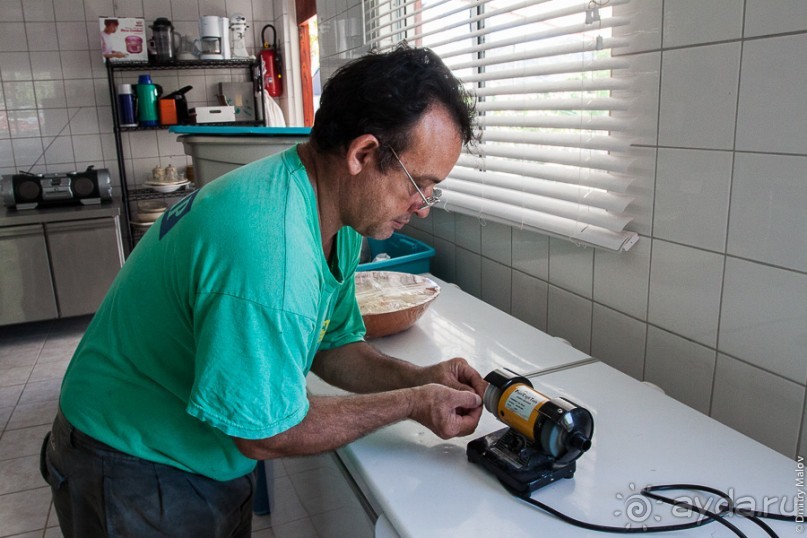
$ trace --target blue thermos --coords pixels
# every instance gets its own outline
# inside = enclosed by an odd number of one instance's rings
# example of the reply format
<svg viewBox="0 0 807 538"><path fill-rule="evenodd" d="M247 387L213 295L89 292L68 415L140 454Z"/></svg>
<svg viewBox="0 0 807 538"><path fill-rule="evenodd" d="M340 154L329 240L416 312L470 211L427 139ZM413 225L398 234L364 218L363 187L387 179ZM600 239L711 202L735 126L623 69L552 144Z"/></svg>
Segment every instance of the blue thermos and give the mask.
<svg viewBox="0 0 807 538"><path fill-rule="evenodd" d="M137 116L141 126L158 126L158 118L157 103L159 96L162 92L162 88L158 85L153 84L149 74L139 75L136 87L137 101Z"/></svg>
<svg viewBox="0 0 807 538"><path fill-rule="evenodd" d="M132 84L118 84L118 107L119 123L121 127L136 127L137 125L135 97Z"/></svg>

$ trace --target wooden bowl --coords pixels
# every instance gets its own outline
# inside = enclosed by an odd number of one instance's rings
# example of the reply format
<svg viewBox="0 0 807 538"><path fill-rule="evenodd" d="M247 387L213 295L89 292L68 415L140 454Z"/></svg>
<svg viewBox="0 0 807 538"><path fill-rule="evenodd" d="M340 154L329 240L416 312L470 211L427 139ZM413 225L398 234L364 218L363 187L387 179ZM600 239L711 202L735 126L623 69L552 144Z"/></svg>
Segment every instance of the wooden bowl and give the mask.
<svg viewBox="0 0 807 538"><path fill-rule="evenodd" d="M356 296L366 329L366 338L370 339L399 333L414 325L440 293L440 287L429 278L414 274L385 271L368 271L355 273Z"/></svg>

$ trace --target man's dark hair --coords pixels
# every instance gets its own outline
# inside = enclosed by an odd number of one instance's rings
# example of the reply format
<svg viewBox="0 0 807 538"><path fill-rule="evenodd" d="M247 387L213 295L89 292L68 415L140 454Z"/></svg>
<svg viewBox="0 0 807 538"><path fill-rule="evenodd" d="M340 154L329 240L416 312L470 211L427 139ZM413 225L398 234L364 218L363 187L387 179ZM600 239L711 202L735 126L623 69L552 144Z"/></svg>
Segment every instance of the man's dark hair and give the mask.
<svg viewBox="0 0 807 538"><path fill-rule="evenodd" d="M375 135L382 144L379 156L379 169L383 172L394 162L392 154L386 146L391 146L399 155L409 147L411 130L424 113L434 104L439 103L446 107L454 120L463 143L467 144L475 139L474 126L475 109L473 97L433 51L423 48L413 48L403 45L388 53L371 53L341 67L325 84L311 134L311 141L318 150L327 153L337 153L345 151L353 139L365 134Z"/></svg>

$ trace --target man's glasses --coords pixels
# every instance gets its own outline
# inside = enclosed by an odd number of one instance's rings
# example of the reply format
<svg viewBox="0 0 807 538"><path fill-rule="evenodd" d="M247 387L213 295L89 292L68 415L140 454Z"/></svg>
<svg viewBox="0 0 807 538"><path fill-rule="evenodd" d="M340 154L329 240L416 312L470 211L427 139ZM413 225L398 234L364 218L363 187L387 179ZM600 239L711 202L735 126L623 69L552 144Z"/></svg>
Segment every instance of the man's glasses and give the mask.
<svg viewBox="0 0 807 538"><path fill-rule="evenodd" d="M388 147L398 162L408 178L422 199L423 203L418 209L418 211L428 208L430 208L440 202L440 197L442 193L440 189L434 187L432 196L426 197L404 165L393 148L389 146Z"/></svg>

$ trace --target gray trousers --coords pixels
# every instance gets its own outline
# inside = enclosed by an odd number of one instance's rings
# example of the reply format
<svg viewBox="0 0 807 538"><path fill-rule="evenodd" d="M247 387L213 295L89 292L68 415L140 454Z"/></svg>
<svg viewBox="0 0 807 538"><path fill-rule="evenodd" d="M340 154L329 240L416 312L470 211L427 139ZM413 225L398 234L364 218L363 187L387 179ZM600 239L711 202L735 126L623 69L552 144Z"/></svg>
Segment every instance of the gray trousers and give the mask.
<svg viewBox="0 0 807 538"><path fill-rule="evenodd" d="M125 537L173 537L247 538L251 535L252 499L255 487L254 473L229 481L221 482L169 466L151 462L120 452L75 429L59 411L50 432L43 442L40 467L43 477L51 487L61 530L65 538Z"/></svg>

